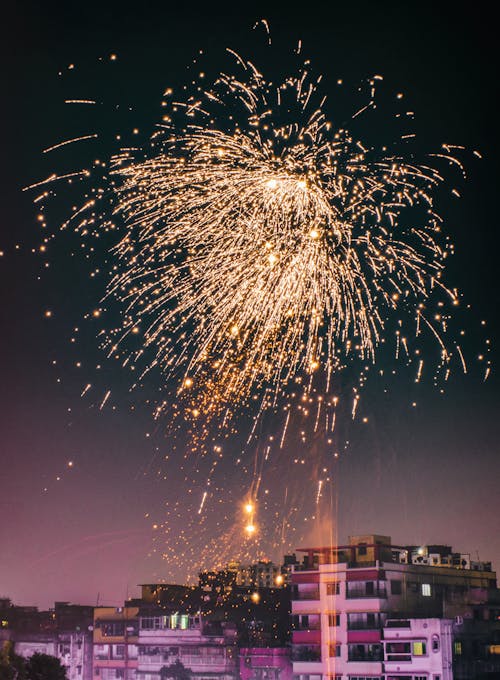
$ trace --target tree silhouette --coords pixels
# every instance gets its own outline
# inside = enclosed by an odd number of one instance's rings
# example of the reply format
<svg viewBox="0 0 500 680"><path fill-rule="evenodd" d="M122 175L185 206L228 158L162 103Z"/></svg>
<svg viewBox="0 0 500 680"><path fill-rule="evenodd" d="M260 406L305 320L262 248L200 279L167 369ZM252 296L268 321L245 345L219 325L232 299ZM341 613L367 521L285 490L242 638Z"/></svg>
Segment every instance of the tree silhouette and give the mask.
<svg viewBox="0 0 500 680"><path fill-rule="evenodd" d="M14 652L12 643L9 641L5 641L0 650L0 680L26 680L26 663L24 658Z"/></svg>
<svg viewBox="0 0 500 680"><path fill-rule="evenodd" d="M26 680L67 680L66 675L66 671L58 658L48 655L39 653L35 653L26 661Z"/></svg>
<svg viewBox="0 0 500 680"><path fill-rule="evenodd" d="M162 667L160 671L160 676L161 680L166 680L167 678L171 678L174 680L191 680L192 676L190 670L185 667L178 658L174 663L168 666Z"/></svg>

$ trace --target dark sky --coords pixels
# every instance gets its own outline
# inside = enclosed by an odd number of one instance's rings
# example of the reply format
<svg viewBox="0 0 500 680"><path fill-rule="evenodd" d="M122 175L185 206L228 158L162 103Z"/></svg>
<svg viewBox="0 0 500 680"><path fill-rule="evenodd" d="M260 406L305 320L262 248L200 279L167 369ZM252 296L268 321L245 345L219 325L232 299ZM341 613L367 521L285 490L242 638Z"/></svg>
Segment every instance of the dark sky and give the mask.
<svg viewBox="0 0 500 680"><path fill-rule="evenodd" d="M103 3L18 3L2 17L2 129L0 275L3 296L0 311L2 335L0 409L0 593L19 603L46 606L55 601L118 603L141 582L183 577L197 562L189 543L201 546L220 534L230 547L229 528L210 519L200 528L189 499L178 498L190 492L180 469L182 442L175 444L165 436L165 427L151 420L148 389L129 394L129 377L106 362L91 329L72 344L73 330L102 293L98 283L89 283L87 262L68 255L74 246L68 234L56 239L47 257L31 253L41 242L32 196L21 187L88 160L83 150L48 159L41 150L73 134L136 124L147 138L161 116L160 99L166 86L178 87L188 78L186 68L201 48L214 69L225 46L245 54L257 51L263 35L251 30L255 21L265 16L285 61L299 38L317 71L325 74L327 94L334 100L334 84L340 77L353 92L363 80L379 72L390 90L404 92L409 107L415 111L419 138L429 149L446 140L481 152L483 159L466 156L467 181L461 184L462 200L445 200L442 211L456 250L446 281L462 290L471 308L465 321L472 369L467 375L453 374L442 395L428 376L417 386L404 376L395 378L383 399L375 381L361 402L370 426L350 428L350 447L335 469L335 488L338 495L334 534L343 542L349 534L375 532L391 535L396 543L446 543L500 567L499 435L498 328L497 120L494 102L498 95L494 21L477 3L466 12L422 3L402 4L317 3L292 11L292 3L232 4ZM109 104L87 118L61 104L68 97L96 98ZM493 373L485 384L473 358L482 352L484 336L492 339ZM241 477L227 464L227 496L234 505L245 491ZM319 527L300 526L295 547L314 540ZM54 201L52 220L64 219L64 207ZM93 396L79 398L87 382L93 382ZM102 411L98 408L108 388L113 394ZM264 514L261 523L280 521ZM309 457L308 450L286 454ZM103 365L97 378L94 365Z"/></svg>

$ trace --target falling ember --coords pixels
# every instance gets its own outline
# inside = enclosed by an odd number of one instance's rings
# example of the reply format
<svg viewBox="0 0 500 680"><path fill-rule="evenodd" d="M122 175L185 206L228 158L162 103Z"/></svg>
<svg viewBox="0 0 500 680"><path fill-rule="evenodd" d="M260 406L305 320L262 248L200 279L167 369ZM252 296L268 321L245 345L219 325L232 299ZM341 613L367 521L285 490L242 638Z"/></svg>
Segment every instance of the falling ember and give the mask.
<svg viewBox="0 0 500 680"><path fill-rule="evenodd" d="M109 398L111 394L111 390L108 390L105 395L100 405L100 410L102 410Z"/></svg>
<svg viewBox="0 0 500 680"><path fill-rule="evenodd" d="M201 514L206 500L207 495L207 491L206 490L203 494L202 498L198 512L198 514Z"/></svg>
<svg viewBox="0 0 500 680"><path fill-rule="evenodd" d="M321 480L318 481L318 486L316 500L316 505L318 505L320 501L321 497L321 492L323 484L323 481Z"/></svg>
<svg viewBox="0 0 500 680"><path fill-rule="evenodd" d="M89 382L82 391L80 396L83 397L91 388L92 386Z"/></svg>

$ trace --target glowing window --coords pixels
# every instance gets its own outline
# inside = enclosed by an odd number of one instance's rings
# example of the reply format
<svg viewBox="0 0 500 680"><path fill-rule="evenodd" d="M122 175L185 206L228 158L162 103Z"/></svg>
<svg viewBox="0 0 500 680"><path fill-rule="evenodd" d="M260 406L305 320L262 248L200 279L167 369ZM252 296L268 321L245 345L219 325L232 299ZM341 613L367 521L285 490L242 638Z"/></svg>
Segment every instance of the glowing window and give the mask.
<svg viewBox="0 0 500 680"><path fill-rule="evenodd" d="M426 654L426 646L425 642L420 641L416 641L412 643L412 655L415 656L422 656Z"/></svg>
<svg viewBox="0 0 500 680"><path fill-rule="evenodd" d="M422 596L427 596L425 597L431 596L431 585L429 584L424 583L422 584L421 585L421 590Z"/></svg>

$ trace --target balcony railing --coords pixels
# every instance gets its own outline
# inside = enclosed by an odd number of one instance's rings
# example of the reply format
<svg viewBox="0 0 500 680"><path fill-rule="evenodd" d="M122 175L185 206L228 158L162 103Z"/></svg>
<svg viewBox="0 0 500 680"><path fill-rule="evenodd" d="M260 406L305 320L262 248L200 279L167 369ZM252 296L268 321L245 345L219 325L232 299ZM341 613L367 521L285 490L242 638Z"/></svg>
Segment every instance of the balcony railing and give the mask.
<svg viewBox="0 0 500 680"><path fill-rule="evenodd" d="M346 594L346 599L371 598L387 598L387 592L385 587L379 587L372 590L367 590L363 587L348 587Z"/></svg>
<svg viewBox="0 0 500 680"><path fill-rule="evenodd" d="M303 601L304 600L319 600L320 598L319 588L312 590L297 590L294 596L294 599Z"/></svg>
<svg viewBox="0 0 500 680"><path fill-rule="evenodd" d="M378 620L373 621L348 621L347 629L352 631L355 630L377 630L381 628L383 624Z"/></svg>
<svg viewBox="0 0 500 680"><path fill-rule="evenodd" d="M349 649L348 654L348 661L361 662L377 662L383 660L383 654L382 649L378 650L368 651L360 651L353 649Z"/></svg>
<svg viewBox="0 0 500 680"><path fill-rule="evenodd" d="M385 626L387 628L411 628L411 624L410 620L400 619L390 619L386 621Z"/></svg>
<svg viewBox="0 0 500 680"><path fill-rule="evenodd" d="M210 656L192 655L181 655L180 660L186 667L213 666L226 666L228 662L227 658L222 655L219 656L215 655Z"/></svg>
<svg viewBox="0 0 500 680"><path fill-rule="evenodd" d="M386 661L391 662L411 662L412 659L411 654L393 654L390 653L386 654Z"/></svg>

